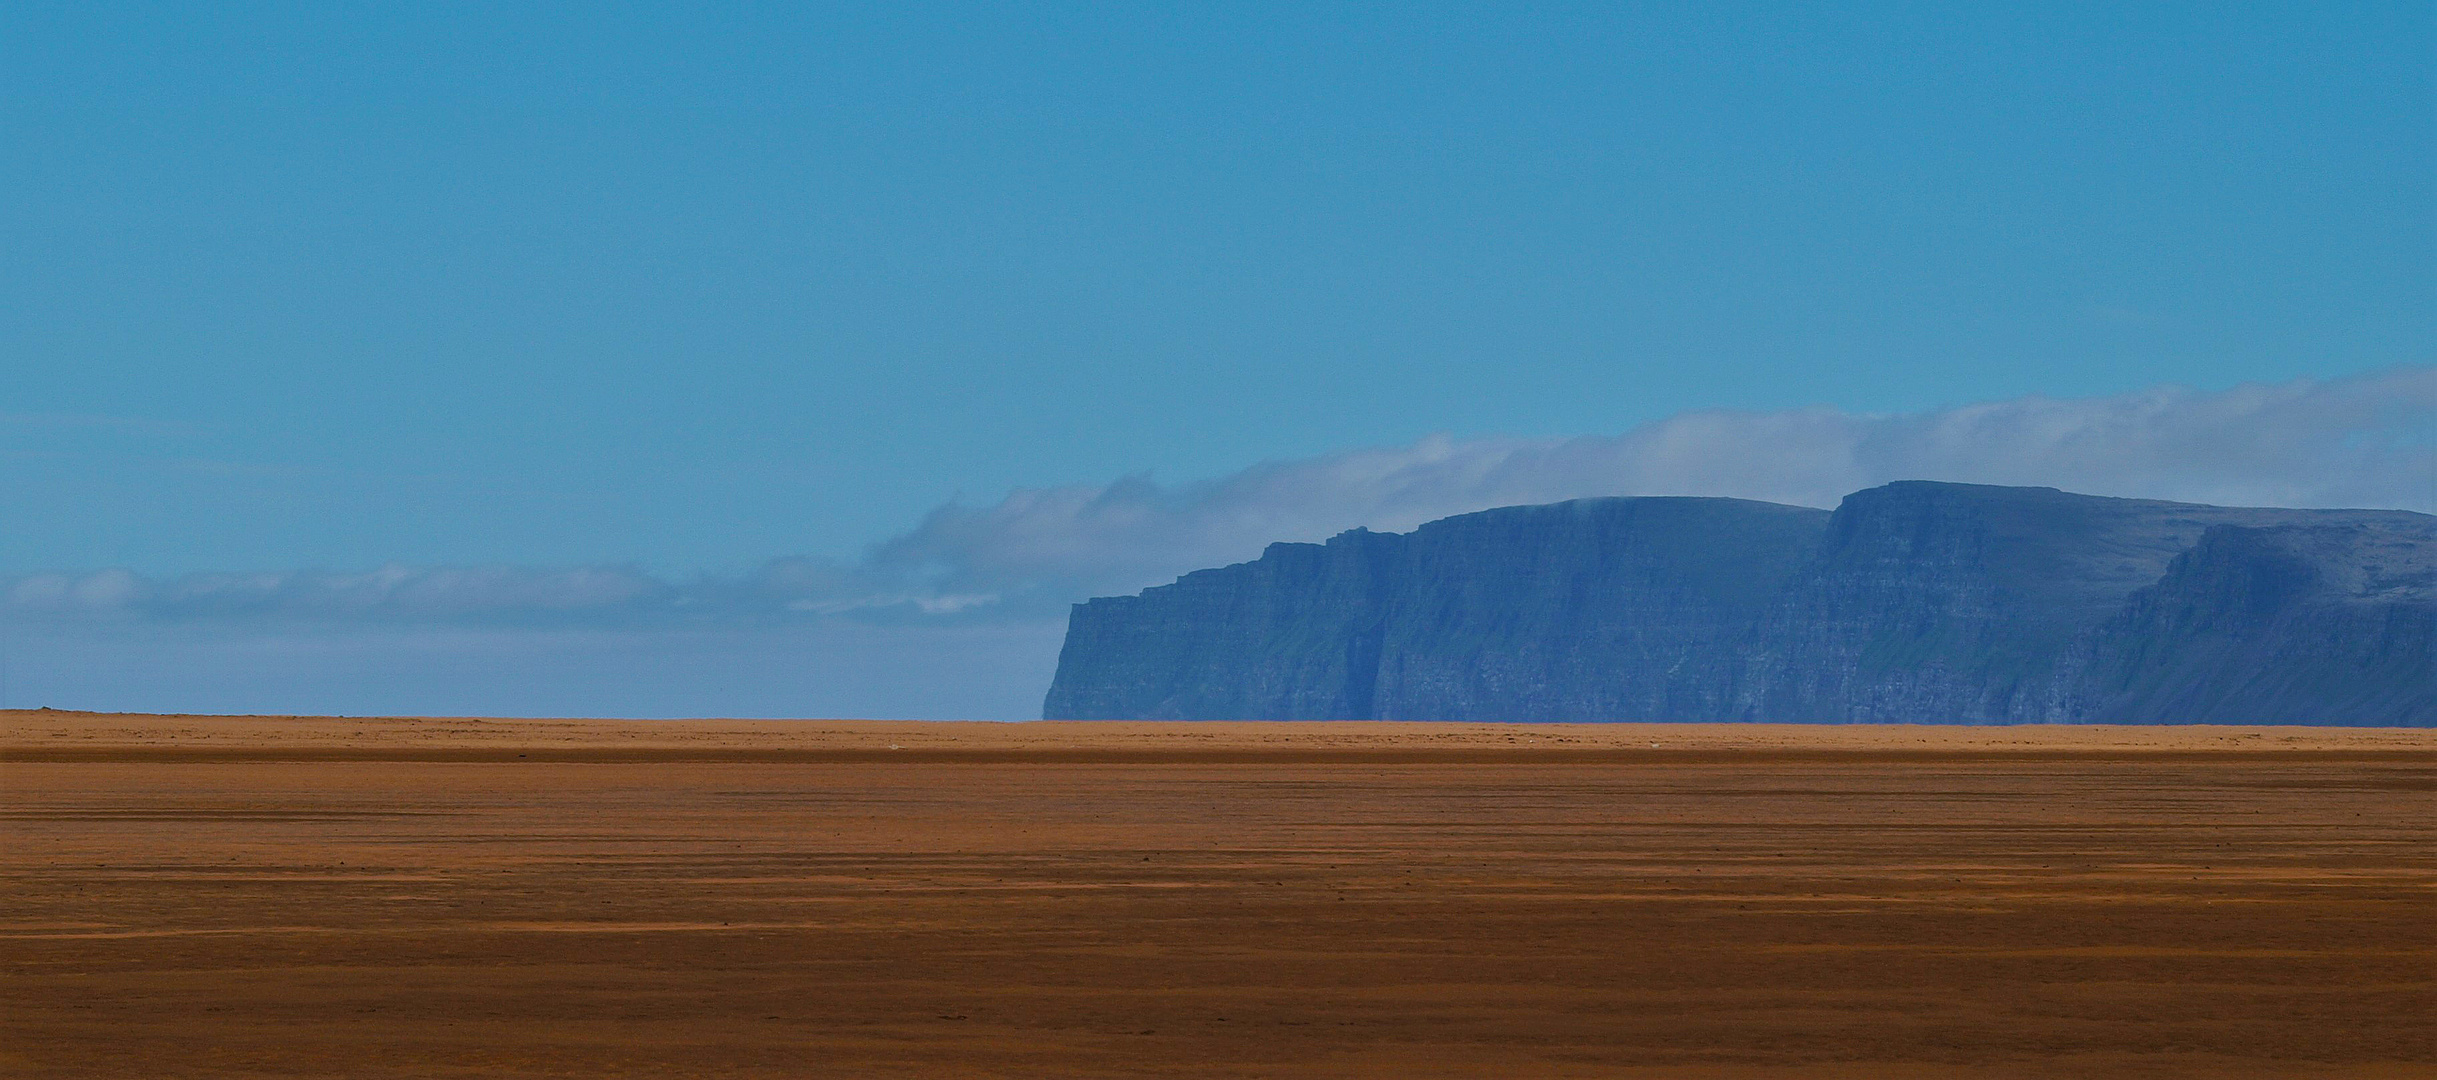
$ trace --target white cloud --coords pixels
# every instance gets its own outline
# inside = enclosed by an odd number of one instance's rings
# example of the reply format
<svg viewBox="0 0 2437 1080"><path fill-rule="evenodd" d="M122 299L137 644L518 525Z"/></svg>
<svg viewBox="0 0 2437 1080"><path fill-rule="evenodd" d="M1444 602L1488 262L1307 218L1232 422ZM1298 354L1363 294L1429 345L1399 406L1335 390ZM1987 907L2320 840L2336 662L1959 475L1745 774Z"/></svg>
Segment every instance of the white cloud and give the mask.
<svg viewBox="0 0 2437 1080"><path fill-rule="evenodd" d="M1317 540L1354 526L1399 531L1438 517L1501 505L1628 494L1724 495L1828 507L1853 490L1909 478L2050 486L2101 494L2236 504L2393 507L2437 512L2437 367L2201 393L2172 387L2083 401L2030 398L1910 414L1862 415L1828 409L1688 413L1612 436L1549 440L1443 438L1261 465L1215 479L1164 487L1145 478L1015 492L991 506L945 505L856 565L778 558L751 575L673 583L630 568L386 567L363 573L202 574L158 582L121 570L0 580L0 646L9 653L8 703L172 710L610 715L840 715L1008 718L1031 717L1054 666L1065 603L1155 585L1189 570L1252 558L1272 540ZM39 618L53 624L30 634L11 626Z"/></svg>
<svg viewBox="0 0 2437 1080"><path fill-rule="evenodd" d="M1614 436L1551 440L1428 438L1407 447L1369 449L1259 466L1213 480L1166 488L1136 476L1108 484L1018 491L993 506L944 506L874 553L870 569L925 576L939 588L1061 598L1137 590L1188 570L1252 558L1272 540L1317 540L1354 526L1401 531L1435 518L1496 506L1610 495L1718 495L1827 507L1853 491L1905 478L2053 487L2086 493L2237 505L2384 507L2437 512L2437 368L2413 368L2345 379L2242 386L2214 393L2166 386L2116 397L2069 400L2034 397L1909 414L1855 414L1820 408L1765 412L1706 411L1680 415Z"/></svg>
<svg viewBox="0 0 2437 1080"><path fill-rule="evenodd" d="M645 605L668 596L671 587L636 570L608 567L544 570L507 567L466 568L388 566L361 575L319 572L195 574L163 582L151 581L119 568L79 576L48 574L19 579L6 590L13 607L37 613L195 618L273 616L349 619L389 617L436 618L523 613L587 612Z"/></svg>
<svg viewBox="0 0 2437 1080"><path fill-rule="evenodd" d="M801 625L627 628L418 625L86 621L0 635L8 666L0 706L172 712L416 715L675 717L708 716L1024 719L1035 717L1055 664L1064 624L1051 622L876 627L831 620Z"/></svg>
<svg viewBox="0 0 2437 1080"><path fill-rule="evenodd" d="M2 592L19 611L189 618L650 623L836 618L926 621L1055 617L1075 599L1137 590L1194 569L1253 558L1273 540L1318 540L1355 526L1401 531L1435 518L1496 506L1610 495L1719 495L1828 507L1852 491L1904 478L2051 486L2088 493L2244 505L2388 507L2437 512L2437 368L2419 367L2338 380L2243 386L2211 393L2167 386L2115 397L2069 400L2034 397L1908 414L1853 414L1825 408L1687 413L1615 435L1551 440L1426 438L1409 446L1359 449L1303 460L1267 463L1214 479L1165 487L1138 475L1103 484L1020 490L989 506L943 505L855 566L782 558L745 577L672 583L629 568L383 568L367 573L208 574L155 583L124 571L20 578Z"/></svg>

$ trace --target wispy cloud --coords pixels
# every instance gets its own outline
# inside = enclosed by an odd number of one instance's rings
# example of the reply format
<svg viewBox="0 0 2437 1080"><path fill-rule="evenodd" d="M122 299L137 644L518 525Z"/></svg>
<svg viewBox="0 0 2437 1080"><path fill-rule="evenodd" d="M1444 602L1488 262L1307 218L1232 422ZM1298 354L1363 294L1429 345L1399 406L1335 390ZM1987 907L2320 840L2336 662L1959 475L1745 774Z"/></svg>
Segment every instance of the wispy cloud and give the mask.
<svg viewBox="0 0 2437 1080"><path fill-rule="evenodd" d="M2412 368L2340 380L2242 386L2214 393L2167 386L2116 397L2069 400L2034 397L1909 414L1857 414L1822 408L1766 412L1709 411L1684 414L1613 436L1550 440L1428 438L1406 447L1368 449L1254 467L1219 479L1164 488L1140 476L1105 484L1019 491L991 506L941 506L912 531L879 547L868 569L923 576L941 591L1060 597L1131 591L1190 569L1250 558L1271 540L1315 540L1354 526L1400 531L1437 517L1495 506L1609 495L1718 495L1826 507L1853 491L1901 479L2053 486L2086 493L2240 505L2385 507L2437 512L2437 368Z"/></svg>
<svg viewBox="0 0 2437 1080"><path fill-rule="evenodd" d="M1266 463L1220 478L1168 486L1137 475L1102 484L1019 490L988 506L943 505L854 565L780 558L745 576L671 582L625 566L561 569L388 567L364 573L203 574L156 582L124 570L36 576L0 584L0 597L21 614L180 620L267 618L352 621L669 625L827 619L922 622L1049 618L1083 597L1133 591L1196 568L1249 559L1274 540L1317 540L1354 526L1400 531L1434 518L1495 506L1607 495L1720 495L1828 507L1848 492L1903 478L2051 486L2092 493L2227 504L2390 507L2437 512L2437 368L2419 367L2339 380L2244 386L2209 393L2168 386L2116 397L2068 400L2034 397L1908 414L1857 414L1828 409L1690 412L1616 435L1555 440L1427 438L1408 446L1360 449L1308 459Z"/></svg>
<svg viewBox="0 0 2437 1080"><path fill-rule="evenodd" d="M9 583L5 596L12 606L29 613L150 616L179 619L281 615L332 618L452 618L519 613L529 614L598 612L648 607L673 598L672 587L638 571L612 567L541 570L511 567L421 568L393 566L356 574L316 572L193 575L157 582L120 569L81 575L50 574L25 577Z"/></svg>
<svg viewBox="0 0 2437 1080"><path fill-rule="evenodd" d="M2203 393L2174 387L2082 401L2029 398L1909 414L1865 415L1827 409L1689 413L1611 436L1550 440L1441 438L1261 465L1216 479L1166 486L1136 475L1108 483L1015 491L989 506L945 505L853 564L784 557L743 575L671 581L630 567L387 567L360 573L203 574L157 580L123 569L0 580L0 652L7 653L5 703L169 710L606 715L846 715L1015 719L1032 715L1053 668L1066 603L1136 590L1193 569L1252 558L1273 540L1316 540L1355 526L1399 531L1437 517L1500 505L1626 494L1724 495L1828 507L1849 491L1906 478L2045 485L2102 494L2237 504L2392 507L2437 512L2437 367Z"/></svg>

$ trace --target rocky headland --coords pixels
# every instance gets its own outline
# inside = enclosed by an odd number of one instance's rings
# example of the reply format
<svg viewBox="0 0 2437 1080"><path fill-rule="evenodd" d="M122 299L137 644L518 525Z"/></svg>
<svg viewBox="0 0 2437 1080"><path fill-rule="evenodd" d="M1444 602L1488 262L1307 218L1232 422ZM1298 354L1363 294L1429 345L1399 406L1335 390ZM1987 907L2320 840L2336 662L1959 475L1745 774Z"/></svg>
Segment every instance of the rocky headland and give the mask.
<svg viewBox="0 0 2437 1080"><path fill-rule="evenodd" d="M1043 716L1054 719L1316 719L1989 723L2056 722L2437 725L2437 517L2401 511L2238 508L2078 495L2055 490L1910 481L1857 492L1834 511L1718 498L1609 498L1497 509L1438 520L1401 535L1354 529L1322 544L1275 543L1256 561L1188 574L1173 584L1076 605Z"/></svg>

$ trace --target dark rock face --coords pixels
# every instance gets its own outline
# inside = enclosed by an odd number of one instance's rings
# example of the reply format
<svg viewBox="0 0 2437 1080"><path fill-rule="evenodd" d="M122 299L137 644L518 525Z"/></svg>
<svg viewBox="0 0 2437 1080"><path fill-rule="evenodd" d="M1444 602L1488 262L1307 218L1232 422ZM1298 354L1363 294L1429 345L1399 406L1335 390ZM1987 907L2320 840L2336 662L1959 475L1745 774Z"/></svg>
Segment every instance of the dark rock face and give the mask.
<svg viewBox="0 0 2437 1080"><path fill-rule="evenodd" d="M2083 496L2045 489L1905 482L1850 495L1836 512L1727 499L1617 498L1499 509L1432 522L1406 535L1350 531L1323 544L1275 544L1257 561L1187 575L1173 585L1077 605L1044 714L1050 718L1597 720L1757 720L1843 722L2187 722L2437 725L2437 518L2404 512L2245 509Z"/></svg>
<svg viewBox="0 0 2437 1080"><path fill-rule="evenodd" d="M2437 641L2437 602L2432 602L2431 537L2427 523L2372 520L2259 528L2214 526L2155 585L2143 588L2099 634L2084 692L2093 719L2130 722L2161 715L2208 723L2437 724L2437 693L2432 687Z"/></svg>

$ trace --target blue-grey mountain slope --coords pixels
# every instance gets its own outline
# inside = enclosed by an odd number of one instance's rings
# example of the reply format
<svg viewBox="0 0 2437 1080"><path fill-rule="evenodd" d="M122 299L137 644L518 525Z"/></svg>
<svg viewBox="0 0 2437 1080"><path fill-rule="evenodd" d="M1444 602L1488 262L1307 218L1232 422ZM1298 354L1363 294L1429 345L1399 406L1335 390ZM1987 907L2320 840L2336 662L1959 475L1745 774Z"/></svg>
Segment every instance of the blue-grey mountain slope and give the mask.
<svg viewBox="0 0 2437 1080"><path fill-rule="evenodd" d="M2437 517L2398 511L2231 508L2077 495L2049 489L1904 482L1853 494L1834 512L1729 499L1615 498L1493 510L1431 522L1406 535L1351 531L1322 544L1275 544L1257 561L1187 575L1175 584L1077 605L1044 713L1048 718L1596 720L1871 722L2192 722L2437 725Z"/></svg>

